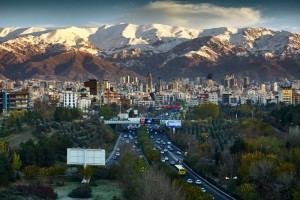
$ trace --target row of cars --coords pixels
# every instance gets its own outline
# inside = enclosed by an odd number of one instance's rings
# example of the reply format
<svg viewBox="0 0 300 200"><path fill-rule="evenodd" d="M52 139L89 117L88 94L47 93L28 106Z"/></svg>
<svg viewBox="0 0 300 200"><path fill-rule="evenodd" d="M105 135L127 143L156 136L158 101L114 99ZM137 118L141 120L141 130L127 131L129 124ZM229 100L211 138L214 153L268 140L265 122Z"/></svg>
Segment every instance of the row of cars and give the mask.
<svg viewBox="0 0 300 200"><path fill-rule="evenodd" d="M187 179L187 182L191 184L195 183L196 185L201 185L202 184L201 180L197 179L196 181L195 179L195 182L191 179ZM206 189L203 187L201 187L201 191L204 192L206 192Z"/></svg>

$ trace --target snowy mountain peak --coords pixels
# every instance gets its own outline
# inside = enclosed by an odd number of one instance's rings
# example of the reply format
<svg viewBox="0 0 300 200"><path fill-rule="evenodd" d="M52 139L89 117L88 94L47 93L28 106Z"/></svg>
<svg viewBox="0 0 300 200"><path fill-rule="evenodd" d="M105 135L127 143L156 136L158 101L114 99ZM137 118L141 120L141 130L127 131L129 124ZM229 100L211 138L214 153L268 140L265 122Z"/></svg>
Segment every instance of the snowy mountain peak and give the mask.
<svg viewBox="0 0 300 200"><path fill-rule="evenodd" d="M115 25L106 25L96 28L81 28L77 27L57 28L40 28L36 27L22 28L0 28L0 41L5 49L9 51L14 51L13 44L25 47L29 45L45 45L40 47L46 49L53 45L60 46L60 48L55 47L50 49L65 50L79 49L97 55L103 50L108 56L125 50L133 50L138 49L142 52L164 53L169 51L176 46L192 39L210 36L224 42L229 42L234 46L244 48L248 51L256 54L269 52L279 56L287 47L296 52L299 46L297 34L293 34L285 31L275 31L264 28L246 28L240 29L224 27L208 29L190 29L178 26L172 26L157 24L136 25L134 24L123 23Z"/></svg>

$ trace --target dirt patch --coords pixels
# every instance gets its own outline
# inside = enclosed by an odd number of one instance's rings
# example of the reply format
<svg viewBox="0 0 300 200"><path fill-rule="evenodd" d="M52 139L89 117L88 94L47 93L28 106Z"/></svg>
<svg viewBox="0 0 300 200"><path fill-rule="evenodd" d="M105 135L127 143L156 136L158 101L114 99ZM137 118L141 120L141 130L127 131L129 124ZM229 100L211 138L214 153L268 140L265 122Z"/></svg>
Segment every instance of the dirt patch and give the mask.
<svg viewBox="0 0 300 200"><path fill-rule="evenodd" d="M24 126L22 131L19 132L14 134L11 134L7 136L2 138L3 139L7 142L8 142L10 146L13 150L18 148L19 147L19 143L24 142L25 142L31 139L36 143L38 140L39 139L32 134L33 130L34 129L30 126Z"/></svg>

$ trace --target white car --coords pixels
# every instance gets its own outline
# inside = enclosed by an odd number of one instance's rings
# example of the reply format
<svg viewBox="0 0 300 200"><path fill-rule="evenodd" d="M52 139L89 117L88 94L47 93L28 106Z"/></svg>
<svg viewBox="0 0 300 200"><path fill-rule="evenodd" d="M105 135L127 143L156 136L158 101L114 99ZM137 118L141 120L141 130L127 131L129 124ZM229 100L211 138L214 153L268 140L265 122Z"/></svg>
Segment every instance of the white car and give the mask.
<svg viewBox="0 0 300 200"><path fill-rule="evenodd" d="M189 183L193 183L193 180L191 179L187 179L188 184Z"/></svg>
<svg viewBox="0 0 300 200"><path fill-rule="evenodd" d="M163 162L165 162L165 159L163 158L160 160Z"/></svg>
<svg viewBox="0 0 300 200"><path fill-rule="evenodd" d="M165 161L168 161L170 159L167 157L165 157Z"/></svg>
<svg viewBox="0 0 300 200"><path fill-rule="evenodd" d="M161 154L164 154L164 151L161 151Z"/></svg>
<svg viewBox="0 0 300 200"><path fill-rule="evenodd" d="M172 164L170 165L175 165L175 162L173 161L169 162Z"/></svg>
<svg viewBox="0 0 300 200"><path fill-rule="evenodd" d="M179 151L176 151L176 154L181 155L183 154Z"/></svg>
<svg viewBox="0 0 300 200"><path fill-rule="evenodd" d="M206 189L202 187L201 190L202 192L206 192Z"/></svg>
<svg viewBox="0 0 300 200"><path fill-rule="evenodd" d="M120 152L116 152L116 156L120 156Z"/></svg>
<svg viewBox="0 0 300 200"><path fill-rule="evenodd" d="M194 182L198 185L200 185L202 182L198 179Z"/></svg>

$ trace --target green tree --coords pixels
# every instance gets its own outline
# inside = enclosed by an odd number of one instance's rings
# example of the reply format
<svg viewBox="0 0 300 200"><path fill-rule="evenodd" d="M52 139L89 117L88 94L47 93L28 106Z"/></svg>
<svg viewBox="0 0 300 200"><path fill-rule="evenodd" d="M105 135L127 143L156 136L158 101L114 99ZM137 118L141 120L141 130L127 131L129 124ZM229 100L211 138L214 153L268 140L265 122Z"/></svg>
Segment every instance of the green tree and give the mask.
<svg viewBox="0 0 300 200"><path fill-rule="evenodd" d="M12 169L10 162L11 158L10 154L10 150L9 146L7 142L3 140L0 140L0 185L7 185L8 183L8 182L13 180L13 176Z"/></svg>
<svg viewBox="0 0 300 200"><path fill-rule="evenodd" d="M195 106L193 112L192 111L193 116L197 119L202 118L200 119L205 119L210 117L215 118L217 118L219 115L219 106L215 104L211 103L207 103L200 106Z"/></svg>
<svg viewBox="0 0 300 200"><path fill-rule="evenodd" d="M247 183L245 183L241 185L240 190L240 194L242 198L243 196L243 199L248 200L256 200L258 196L254 188L251 184Z"/></svg>
<svg viewBox="0 0 300 200"><path fill-rule="evenodd" d="M12 168L17 171L19 171L22 165L22 160L21 162L20 155L18 153L14 152L13 157L12 164Z"/></svg>
<svg viewBox="0 0 300 200"><path fill-rule="evenodd" d="M235 141L233 145L233 146L230 147L230 153L233 154L239 154L246 151L247 147L246 144L242 138L238 137Z"/></svg>
<svg viewBox="0 0 300 200"><path fill-rule="evenodd" d="M99 111L100 116L103 116L105 120L109 120L113 117L113 113L111 107L109 105L105 105L101 107L100 112Z"/></svg>
<svg viewBox="0 0 300 200"><path fill-rule="evenodd" d="M35 146L33 140L29 140L26 142L21 142L19 146L19 151L22 163L25 165L23 166L34 165L35 165L36 161Z"/></svg>

